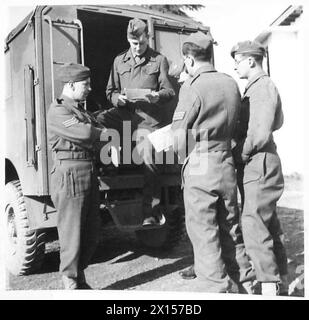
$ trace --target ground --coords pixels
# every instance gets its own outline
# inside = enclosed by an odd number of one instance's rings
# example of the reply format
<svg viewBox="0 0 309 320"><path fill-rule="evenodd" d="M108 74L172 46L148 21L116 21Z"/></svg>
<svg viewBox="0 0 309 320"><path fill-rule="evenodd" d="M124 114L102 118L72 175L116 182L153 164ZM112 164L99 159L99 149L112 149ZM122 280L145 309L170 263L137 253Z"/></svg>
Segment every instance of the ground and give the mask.
<svg viewBox="0 0 309 320"><path fill-rule="evenodd" d="M90 285L96 290L135 290L158 291L194 291L194 281L182 280L177 273L192 264L192 256L191 245L186 237L171 252L165 252L161 250L151 250L143 248L135 237L134 233L120 233L112 223L108 223L103 228L99 246L93 259L92 263L86 271L86 276ZM285 244L288 256L290 292L290 296L304 296L304 234L303 211L303 181L297 174L285 178L286 184L285 191L279 203L278 215L281 222L285 237ZM45 259L40 273L27 276L18 276L7 275L7 290L38 290L42 289L55 290L62 288L61 279L58 273L59 257L58 241L47 242Z"/></svg>

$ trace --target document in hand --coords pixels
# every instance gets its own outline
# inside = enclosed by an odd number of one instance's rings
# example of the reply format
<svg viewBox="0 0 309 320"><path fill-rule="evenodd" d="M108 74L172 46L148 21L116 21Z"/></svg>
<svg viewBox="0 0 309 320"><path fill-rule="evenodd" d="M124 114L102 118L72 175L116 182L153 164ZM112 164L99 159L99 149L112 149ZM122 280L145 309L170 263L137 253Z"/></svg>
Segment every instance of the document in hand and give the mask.
<svg viewBox="0 0 309 320"><path fill-rule="evenodd" d="M171 124L156 130L148 135L148 138L154 147L157 152L162 152L160 151L167 150L173 143L173 136L171 128Z"/></svg>
<svg viewBox="0 0 309 320"><path fill-rule="evenodd" d="M151 90L149 89L126 89L125 87L124 92L128 100L135 101L148 101L147 96L147 95L151 94Z"/></svg>

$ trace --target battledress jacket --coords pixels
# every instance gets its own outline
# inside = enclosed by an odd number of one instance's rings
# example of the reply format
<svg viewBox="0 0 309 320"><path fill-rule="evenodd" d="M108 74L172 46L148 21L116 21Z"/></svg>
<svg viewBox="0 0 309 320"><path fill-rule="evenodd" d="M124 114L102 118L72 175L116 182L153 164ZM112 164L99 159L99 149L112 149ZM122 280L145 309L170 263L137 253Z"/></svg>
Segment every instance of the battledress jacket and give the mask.
<svg viewBox="0 0 309 320"><path fill-rule="evenodd" d="M130 49L117 56L114 61L106 90L107 99L111 102L114 107L117 107L118 99L119 94L124 94L124 89L150 89L159 93L159 101L154 104L139 101L137 102L129 102L125 107L129 108L132 112L140 118L139 125L154 127L158 125L162 120L160 119L161 115L159 107L171 100L175 94L173 87L169 80L168 72L169 68L167 58L161 54L148 47L144 55L137 64Z"/></svg>
<svg viewBox="0 0 309 320"><path fill-rule="evenodd" d="M78 103L63 94L60 98L55 100L50 106L47 117L49 143L51 148L54 153L62 154L65 156L66 153L76 154L84 152L92 154L96 145L100 140L100 136L103 128L96 121L92 115L82 108L78 106Z"/></svg>

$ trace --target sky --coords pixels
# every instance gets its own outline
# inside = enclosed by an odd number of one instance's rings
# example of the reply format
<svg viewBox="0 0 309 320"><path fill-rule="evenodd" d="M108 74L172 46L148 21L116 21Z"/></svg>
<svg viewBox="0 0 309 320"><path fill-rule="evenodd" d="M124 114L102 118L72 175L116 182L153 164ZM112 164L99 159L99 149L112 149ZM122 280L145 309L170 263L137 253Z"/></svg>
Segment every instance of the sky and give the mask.
<svg viewBox="0 0 309 320"><path fill-rule="evenodd" d="M212 28L215 37L222 41L227 39L244 38L251 37L271 23L289 4L296 3L300 4L306 0L234 0L206 0L202 1L189 1L190 3L199 4L203 4L206 8L192 14L194 17ZM5 0L0 2L4 10L1 10L4 16L5 26L5 34L16 25L33 9L35 5L44 4L48 4L48 1L28 1L30 0L19 1L13 0L9 1ZM94 4L112 3L127 4L154 3L154 1L129 1L125 0L119 1L100 1L96 0L80 1L77 0L73 1L53 1L52 4L77 4L81 3ZM170 1L162 1L156 0L155 3L160 3L165 4ZM189 2L187 1L177 1L178 4Z"/></svg>
<svg viewBox="0 0 309 320"><path fill-rule="evenodd" d="M190 13L195 19L210 27L212 35L218 44L214 49L215 57L215 64L218 71L225 72L237 78L237 76L233 69L234 65L230 55L230 51L234 44L240 41L249 40L253 40L275 20L293 1L261 0L257 1L251 0L235 0L231 1L221 0L206 0L204 9L197 12Z"/></svg>

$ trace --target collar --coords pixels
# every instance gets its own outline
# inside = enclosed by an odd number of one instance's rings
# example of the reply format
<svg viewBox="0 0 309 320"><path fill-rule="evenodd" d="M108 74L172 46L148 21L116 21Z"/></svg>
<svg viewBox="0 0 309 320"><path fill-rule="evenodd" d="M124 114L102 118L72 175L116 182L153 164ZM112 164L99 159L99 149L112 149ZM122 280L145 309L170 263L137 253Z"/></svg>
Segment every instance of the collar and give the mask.
<svg viewBox="0 0 309 320"><path fill-rule="evenodd" d="M153 50L148 46L145 52L141 57L141 61L144 61L143 57L146 60L155 61L155 59L152 54L153 52ZM126 62L129 60L130 60L135 63L135 58L132 53L131 49L129 48L125 54L123 58L123 61Z"/></svg>
<svg viewBox="0 0 309 320"><path fill-rule="evenodd" d="M64 102L61 104L65 105L66 108L70 110L75 110L76 113L76 110L81 111L85 111L85 110L82 105L80 105L78 101L76 101L69 97L63 94L62 94L58 100L62 100Z"/></svg>
<svg viewBox="0 0 309 320"><path fill-rule="evenodd" d="M144 54L145 59L147 60L154 61L156 60L154 56L154 52L153 49L151 49L148 45L146 52Z"/></svg>
<svg viewBox="0 0 309 320"><path fill-rule="evenodd" d="M134 59L130 48L125 52L125 53L123 57L123 61L125 62L131 59Z"/></svg>
<svg viewBox="0 0 309 320"><path fill-rule="evenodd" d="M73 106L73 107L78 108L78 102L67 96L63 94L62 94L59 99L62 100L63 100L63 101L66 105Z"/></svg>
<svg viewBox="0 0 309 320"><path fill-rule="evenodd" d="M68 111L73 113L80 121L86 121L84 120L88 117L85 116L85 110L81 107L79 107L78 102L62 94L59 99L63 101L63 107L67 109Z"/></svg>
<svg viewBox="0 0 309 320"><path fill-rule="evenodd" d="M200 75L200 74L204 73L213 72L217 72L213 65L207 65L203 66L196 70L196 71L193 76L191 80L191 83L193 83L195 79L199 77Z"/></svg>
<svg viewBox="0 0 309 320"><path fill-rule="evenodd" d="M265 71L260 71L252 77L248 82L245 88L245 93L256 81L265 76L268 76L266 72L265 74Z"/></svg>

